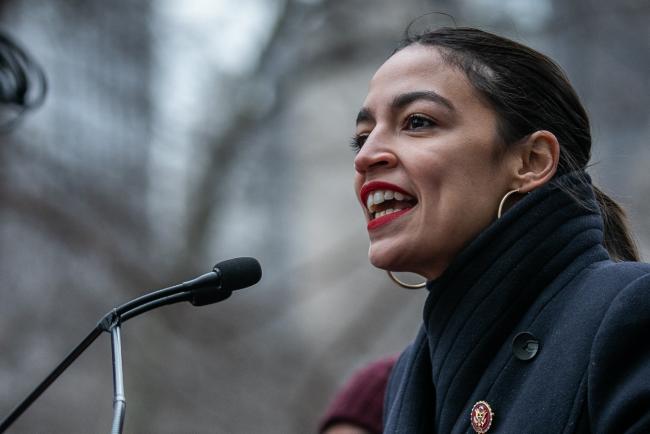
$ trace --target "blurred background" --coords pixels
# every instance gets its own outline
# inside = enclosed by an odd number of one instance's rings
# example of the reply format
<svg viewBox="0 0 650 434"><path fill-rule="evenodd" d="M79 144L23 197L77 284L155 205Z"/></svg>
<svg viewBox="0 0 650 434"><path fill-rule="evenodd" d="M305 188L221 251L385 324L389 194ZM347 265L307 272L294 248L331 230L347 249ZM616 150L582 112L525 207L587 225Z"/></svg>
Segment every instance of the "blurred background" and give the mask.
<svg viewBox="0 0 650 434"><path fill-rule="evenodd" d="M626 206L644 258L650 253L650 112L648 108L650 56L650 4L645 0L400 0L346 1L324 0L50 0L0 1L0 28L19 41L47 72L49 90L45 104L0 138L0 417L7 415L94 326L109 309L149 290L165 287L210 270L217 261L238 256L256 256L263 265L263 281L220 304L196 308L186 303L158 309L124 324L122 336L127 407L126 433L313 433L331 395L355 369L380 356L401 351L418 330L425 293L401 290L368 264L366 227L352 190L352 152L347 145L372 72L388 57L410 21L430 11L451 13L459 25L473 25L514 38L550 55L564 67L591 115L594 139L592 176L599 185ZM112 380L109 335L102 336L14 425L12 432L108 432L112 416ZM420 19L418 25L453 25L451 19L438 15Z"/></svg>

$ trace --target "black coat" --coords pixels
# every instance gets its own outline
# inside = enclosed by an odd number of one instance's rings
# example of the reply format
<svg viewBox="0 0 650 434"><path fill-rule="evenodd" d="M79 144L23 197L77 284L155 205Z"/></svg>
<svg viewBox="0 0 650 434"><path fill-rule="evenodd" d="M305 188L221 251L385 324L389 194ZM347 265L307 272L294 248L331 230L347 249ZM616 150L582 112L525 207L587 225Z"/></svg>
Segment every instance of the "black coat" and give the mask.
<svg viewBox="0 0 650 434"><path fill-rule="evenodd" d="M424 310L424 323L418 336L400 358L391 375L384 409L385 433L473 433L470 417L474 404L484 400L494 412L489 433L650 433L650 268L649 264L612 262L603 246L603 225L590 185L578 185L579 193L589 206L582 205L552 184L528 195L464 249L440 278L428 284L429 293Z"/></svg>

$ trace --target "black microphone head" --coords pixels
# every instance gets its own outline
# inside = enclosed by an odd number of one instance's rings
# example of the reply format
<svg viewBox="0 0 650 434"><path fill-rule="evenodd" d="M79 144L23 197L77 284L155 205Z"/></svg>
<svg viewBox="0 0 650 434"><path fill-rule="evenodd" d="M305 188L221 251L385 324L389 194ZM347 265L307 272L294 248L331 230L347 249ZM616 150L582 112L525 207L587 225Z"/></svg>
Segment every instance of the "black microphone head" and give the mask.
<svg viewBox="0 0 650 434"><path fill-rule="evenodd" d="M221 289L230 291L245 288L253 285L260 281L262 274L261 266L255 258L249 257L241 257L223 261L215 265L213 270L221 275Z"/></svg>

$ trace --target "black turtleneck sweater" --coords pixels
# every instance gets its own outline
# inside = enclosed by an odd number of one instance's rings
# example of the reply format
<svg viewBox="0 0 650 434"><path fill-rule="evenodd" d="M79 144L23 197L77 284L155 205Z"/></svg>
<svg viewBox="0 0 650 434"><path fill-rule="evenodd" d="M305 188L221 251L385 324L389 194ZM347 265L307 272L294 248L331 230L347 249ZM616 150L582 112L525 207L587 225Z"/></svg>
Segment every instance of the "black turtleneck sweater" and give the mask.
<svg viewBox="0 0 650 434"><path fill-rule="evenodd" d="M650 433L650 265L612 262L603 246L603 224L590 186L565 176L559 181L576 183L575 193L582 199L582 205L555 184L536 190L521 200L500 219L487 228L459 254L442 276L428 284L429 295L425 304L422 329L413 343L402 355L392 373L387 393L384 412L386 433L474 433L470 418L474 404L484 400L493 412L489 433Z"/></svg>

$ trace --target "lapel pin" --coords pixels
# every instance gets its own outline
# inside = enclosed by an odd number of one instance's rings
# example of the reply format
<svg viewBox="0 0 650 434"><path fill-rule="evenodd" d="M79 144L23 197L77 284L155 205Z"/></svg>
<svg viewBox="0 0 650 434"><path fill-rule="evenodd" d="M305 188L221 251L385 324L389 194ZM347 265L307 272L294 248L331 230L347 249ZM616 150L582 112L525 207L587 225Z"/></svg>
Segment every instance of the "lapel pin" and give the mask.
<svg viewBox="0 0 650 434"><path fill-rule="evenodd" d="M494 414L489 404L485 401L478 401L472 408L470 418L472 427L476 433L481 434L487 433L491 426L493 420Z"/></svg>

